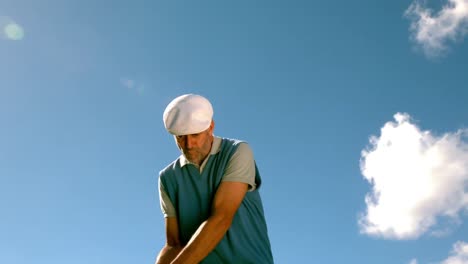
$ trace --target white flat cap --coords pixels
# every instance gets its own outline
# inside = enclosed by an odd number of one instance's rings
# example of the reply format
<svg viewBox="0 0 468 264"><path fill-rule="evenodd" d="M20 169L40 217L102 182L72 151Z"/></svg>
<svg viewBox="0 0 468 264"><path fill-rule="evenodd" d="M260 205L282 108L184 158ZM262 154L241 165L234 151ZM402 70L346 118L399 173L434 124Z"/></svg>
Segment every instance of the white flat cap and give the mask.
<svg viewBox="0 0 468 264"><path fill-rule="evenodd" d="M213 115L213 109L211 104L207 99L202 96L194 94L186 94L178 97L171 101L166 108L163 115L164 126L168 132L174 135L186 135L199 133L209 128Z"/></svg>

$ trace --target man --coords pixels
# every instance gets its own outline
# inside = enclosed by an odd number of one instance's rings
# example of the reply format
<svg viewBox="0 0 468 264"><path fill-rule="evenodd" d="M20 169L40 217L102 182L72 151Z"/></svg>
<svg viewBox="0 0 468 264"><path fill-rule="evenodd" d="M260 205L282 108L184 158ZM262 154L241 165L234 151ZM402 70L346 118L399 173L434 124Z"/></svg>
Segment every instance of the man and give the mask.
<svg viewBox="0 0 468 264"><path fill-rule="evenodd" d="M212 106L207 99L199 95L187 94L175 98L165 109L163 119L166 130L173 135L182 155L160 172L159 185L161 208L165 217L166 233L166 243L157 258L156 263L161 264L169 263L176 264L202 263L206 264L233 263L272 264L273 260L261 199L258 190L261 184L261 179L250 148L247 143L237 140L217 137L213 135L214 126Z"/></svg>

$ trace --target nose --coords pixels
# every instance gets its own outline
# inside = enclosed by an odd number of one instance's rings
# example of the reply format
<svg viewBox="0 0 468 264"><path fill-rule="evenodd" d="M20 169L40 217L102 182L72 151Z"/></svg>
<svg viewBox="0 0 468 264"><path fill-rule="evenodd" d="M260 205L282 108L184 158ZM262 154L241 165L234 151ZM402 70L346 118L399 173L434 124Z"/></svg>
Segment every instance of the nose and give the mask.
<svg viewBox="0 0 468 264"><path fill-rule="evenodd" d="M186 148L189 149L193 148L194 147L196 142L195 143L195 139L190 135L187 135L186 138Z"/></svg>

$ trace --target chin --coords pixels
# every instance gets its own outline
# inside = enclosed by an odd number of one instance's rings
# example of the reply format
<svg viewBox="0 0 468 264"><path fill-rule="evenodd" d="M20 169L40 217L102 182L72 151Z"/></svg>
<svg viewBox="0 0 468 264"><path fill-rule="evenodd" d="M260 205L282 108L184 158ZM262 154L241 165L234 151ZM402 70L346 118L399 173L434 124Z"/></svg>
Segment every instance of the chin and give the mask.
<svg viewBox="0 0 468 264"><path fill-rule="evenodd" d="M200 162L198 160L191 157L187 155L185 155L186 158L189 162L197 164Z"/></svg>

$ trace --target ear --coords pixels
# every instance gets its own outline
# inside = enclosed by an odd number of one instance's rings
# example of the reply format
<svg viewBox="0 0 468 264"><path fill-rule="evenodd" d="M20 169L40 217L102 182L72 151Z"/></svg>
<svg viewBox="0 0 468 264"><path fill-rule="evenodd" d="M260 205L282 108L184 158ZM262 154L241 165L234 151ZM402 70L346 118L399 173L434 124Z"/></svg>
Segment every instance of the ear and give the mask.
<svg viewBox="0 0 468 264"><path fill-rule="evenodd" d="M215 126L214 120L212 120L210 125L209 130L210 134L212 134L214 129L214 125Z"/></svg>

